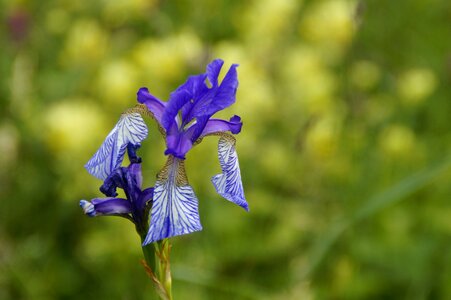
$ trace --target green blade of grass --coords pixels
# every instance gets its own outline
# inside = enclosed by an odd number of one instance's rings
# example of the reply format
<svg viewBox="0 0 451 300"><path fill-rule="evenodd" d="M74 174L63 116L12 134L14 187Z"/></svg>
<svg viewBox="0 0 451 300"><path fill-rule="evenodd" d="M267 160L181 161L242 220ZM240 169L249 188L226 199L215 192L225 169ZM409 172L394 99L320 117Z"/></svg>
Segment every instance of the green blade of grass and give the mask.
<svg viewBox="0 0 451 300"><path fill-rule="evenodd" d="M405 199L409 196L432 182L436 178L442 174L451 167L451 157L435 165L431 166L405 178L396 184L381 193L369 198L355 213L352 217L345 219L335 224L330 231L312 247L310 263L304 272L301 273L301 279L304 279L312 274L321 263L340 236L350 227L361 221L370 217L387 207Z"/></svg>

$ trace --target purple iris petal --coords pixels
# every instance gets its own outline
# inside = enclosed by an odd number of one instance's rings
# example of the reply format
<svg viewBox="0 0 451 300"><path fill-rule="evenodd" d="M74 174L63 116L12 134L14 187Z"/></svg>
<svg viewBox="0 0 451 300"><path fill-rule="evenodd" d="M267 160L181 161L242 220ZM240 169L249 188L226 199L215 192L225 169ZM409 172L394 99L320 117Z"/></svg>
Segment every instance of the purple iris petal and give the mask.
<svg viewBox="0 0 451 300"><path fill-rule="evenodd" d="M135 195L136 191L140 191L142 183L141 167L141 163L131 163L128 167L124 167L118 168L111 174L106 178L102 186L100 187L100 191L109 197L113 197L117 196L116 189L119 188L123 189L126 193L130 193L131 195Z"/></svg>
<svg viewBox="0 0 451 300"><path fill-rule="evenodd" d="M168 135L166 141L167 145L167 149L165 152L166 156L170 154L181 159L185 159L185 154L192 148L193 144L190 138L185 134L178 133L174 135Z"/></svg>
<svg viewBox="0 0 451 300"><path fill-rule="evenodd" d="M223 120L219 119L212 119L208 120L208 121L202 132L201 137L203 137L207 135L216 133L229 131L234 134L238 134L241 130L242 126L241 118L240 117L235 115L228 121Z"/></svg>
<svg viewBox="0 0 451 300"><path fill-rule="evenodd" d="M141 146L140 144L132 145L134 144L130 143L127 146L127 151L129 159L131 163L139 163L141 162L141 158L138 156L136 152Z"/></svg>
<svg viewBox="0 0 451 300"><path fill-rule="evenodd" d="M234 103L236 98L235 97L238 84L236 68L239 65L233 64L228 71L220 85L218 87L218 77L222 64L215 60L207 66L208 75L193 77L191 81L193 82L187 87L196 86L196 89L190 90L187 88L184 89L191 95L192 100L187 105L187 107L183 107L182 113L183 121L185 124L195 118L202 116L211 116L217 112L226 108ZM208 87L205 82L205 78L207 76L213 87L209 88ZM180 89L187 84L185 84L178 89Z"/></svg>
<svg viewBox="0 0 451 300"><path fill-rule="evenodd" d="M80 200L80 205L88 216L117 215L124 216L131 220L135 223L137 228L140 233L145 234L147 226L148 211L145 209L148 202L152 201L153 193L153 188L149 188L142 191L141 188L142 182L141 163L132 163L127 167L121 167L116 169L113 173L109 175L100 189L108 198L96 198L89 202L85 200ZM127 199L115 198L117 188L123 189Z"/></svg>
<svg viewBox="0 0 451 300"><path fill-rule="evenodd" d="M143 210L145 207L147 202L152 201L154 192L154 190L153 186L142 191L138 201L137 200L136 206L139 210Z"/></svg>
<svg viewBox="0 0 451 300"><path fill-rule="evenodd" d="M238 86L237 72L236 69L238 66L237 64L233 64L228 71L225 76L223 80L217 90L211 103L211 106L209 110L209 114L213 114L228 107L233 104L236 100L236 93Z"/></svg>
<svg viewBox="0 0 451 300"><path fill-rule="evenodd" d="M140 88L137 93L137 98L139 103L145 104L148 109L159 124L162 125L162 121L163 114L165 110L165 105L166 103L160 100L151 94L147 88Z"/></svg>
<svg viewBox="0 0 451 300"><path fill-rule="evenodd" d="M184 160L186 154L197 140L203 133L212 115L234 103L238 84L236 67L239 65L233 64L229 69L221 83L219 85L218 78L223 64L222 60L217 59L211 62L207 67L206 73L198 75L190 76L185 83L180 86L171 94L168 102L164 104L159 100L149 94L147 89L141 88L138 93L138 101L146 104L150 111L154 110L157 120L164 130L166 135L166 155L173 155ZM234 120L229 121L229 128L224 130L221 126L227 125L215 120L211 122L209 128L206 129L206 134L213 132L215 127L221 127L220 131L228 130L234 133L238 133L240 129L239 121ZM206 83L208 78L210 86Z"/></svg>
<svg viewBox="0 0 451 300"><path fill-rule="evenodd" d="M118 195L116 191L117 188L124 188L124 183L122 173L122 169L120 168L118 169L117 169L105 179L104 183L101 185L100 190L102 193L108 197L114 197Z"/></svg>
<svg viewBox="0 0 451 300"><path fill-rule="evenodd" d="M218 77L221 69L224 63L224 61L220 59L217 59L213 61L207 66L207 74L209 81L213 87L216 87L218 84Z"/></svg>
<svg viewBox="0 0 451 300"><path fill-rule="evenodd" d="M84 210L86 215L93 216L108 215L127 214L131 212L132 208L131 203L125 199L119 198L94 198L90 203L85 200L80 200L80 205Z"/></svg>
<svg viewBox="0 0 451 300"><path fill-rule="evenodd" d="M186 90L177 90L171 94L164 113L162 119L162 125L168 135L172 134L179 131L183 128L179 128L181 120L178 119L178 115L180 110L188 103L189 103L192 98L191 94Z"/></svg>
<svg viewBox="0 0 451 300"><path fill-rule="evenodd" d="M196 115L192 113L197 110L196 109L198 103L201 98L209 98L210 90L206 84L207 74L202 74L200 75L190 76L186 82L181 86L176 91L188 93L190 101L181 108L182 126L184 126L196 117Z"/></svg>
<svg viewBox="0 0 451 300"><path fill-rule="evenodd" d="M142 186L142 179L141 164L137 163L133 163L129 165L128 169L126 168L125 167L126 178L129 186L133 185L137 190L140 190Z"/></svg>

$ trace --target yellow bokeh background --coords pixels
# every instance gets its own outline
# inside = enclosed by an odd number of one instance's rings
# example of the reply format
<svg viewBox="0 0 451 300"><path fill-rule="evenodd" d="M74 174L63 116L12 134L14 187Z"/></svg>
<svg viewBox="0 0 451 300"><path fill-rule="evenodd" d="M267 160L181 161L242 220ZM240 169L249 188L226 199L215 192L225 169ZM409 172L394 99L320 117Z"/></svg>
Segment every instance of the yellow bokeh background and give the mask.
<svg viewBox="0 0 451 300"><path fill-rule="evenodd" d="M136 91L147 86L152 94L164 101L190 75L202 73L211 59L222 58L226 68L237 62L239 83L236 103L216 116L225 119L238 114L245 124L237 138L237 148L249 214L219 197L209 179L219 172L215 138L209 137L187 154L187 175L198 198L203 231L171 239L174 299L451 299L450 219L451 205L451 69L450 65L451 5L449 1L330 0L234 1L158 1L152 0L114 1L20 0L1 3L0 106L0 299L154 299L152 284L139 263L141 256L140 240L128 220L110 217L88 219L78 206L79 200L102 196L98 189L102 182L89 175L83 167L117 121L121 113L136 104ZM165 161L164 141L152 119L146 119L150 132L139 153L143 160L144 185L151 186Z"/></svg>

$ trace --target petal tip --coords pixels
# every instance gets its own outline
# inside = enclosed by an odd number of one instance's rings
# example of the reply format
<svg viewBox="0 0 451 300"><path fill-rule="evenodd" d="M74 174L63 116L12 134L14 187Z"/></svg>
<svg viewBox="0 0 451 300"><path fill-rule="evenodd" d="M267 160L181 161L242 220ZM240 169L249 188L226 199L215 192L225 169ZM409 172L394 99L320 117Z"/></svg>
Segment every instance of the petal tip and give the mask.
<svg viewBox="0 0 451 300"><path fill-rule="evenodd" d="M79 204L80 206L83 210L85 214L91 217L94 217L96 214L94 206L91 202L84 200L80 200Z"/></svg>
<svg viewBox="0 0 451 300"><path fill-rule="evenodd" d="M230 131L233 133L231 134L236 134L240 133L242 129L243 123L241 120L241 119L242 118L237 115L233 115L235 116L231 117L229 121L235 126L230 126Z"/></svg>

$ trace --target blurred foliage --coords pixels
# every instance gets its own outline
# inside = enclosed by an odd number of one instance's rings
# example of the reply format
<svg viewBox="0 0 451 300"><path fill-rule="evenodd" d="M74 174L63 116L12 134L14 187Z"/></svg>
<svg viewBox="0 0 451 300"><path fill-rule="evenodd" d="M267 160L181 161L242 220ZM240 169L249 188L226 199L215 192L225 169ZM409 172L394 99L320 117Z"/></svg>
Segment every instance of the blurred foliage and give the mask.
<svg viewBox="0 0 451 300"><path fill-rule="evenodd" d="M214 139L206 140L188 154L187 173L200 201L200 213L204 231L173 239L172 257L175 299L451 299L451 119L451 2L447 0L361 0L159 1L155 0L81 1L56 0L38 1L17 0L0 2L0 75L0 299L152 299L152 287L140 263L141 249L132 224L118 218L87 219L78 206L78 200L99 196L99 182L82 168L123 111L134 104L136 90L145 85L162 100L190 74L200 73L212 58L223 58L227 64L240 63L238 102L221 116L240 115L244 121L243 131L238 137L238 150L246 194L251 210L248 214L217 196L208 178L219 172ZM152 186L157 171L164 163L164 144L152 122L149 139L142 148L145 183Z"/></svg>

